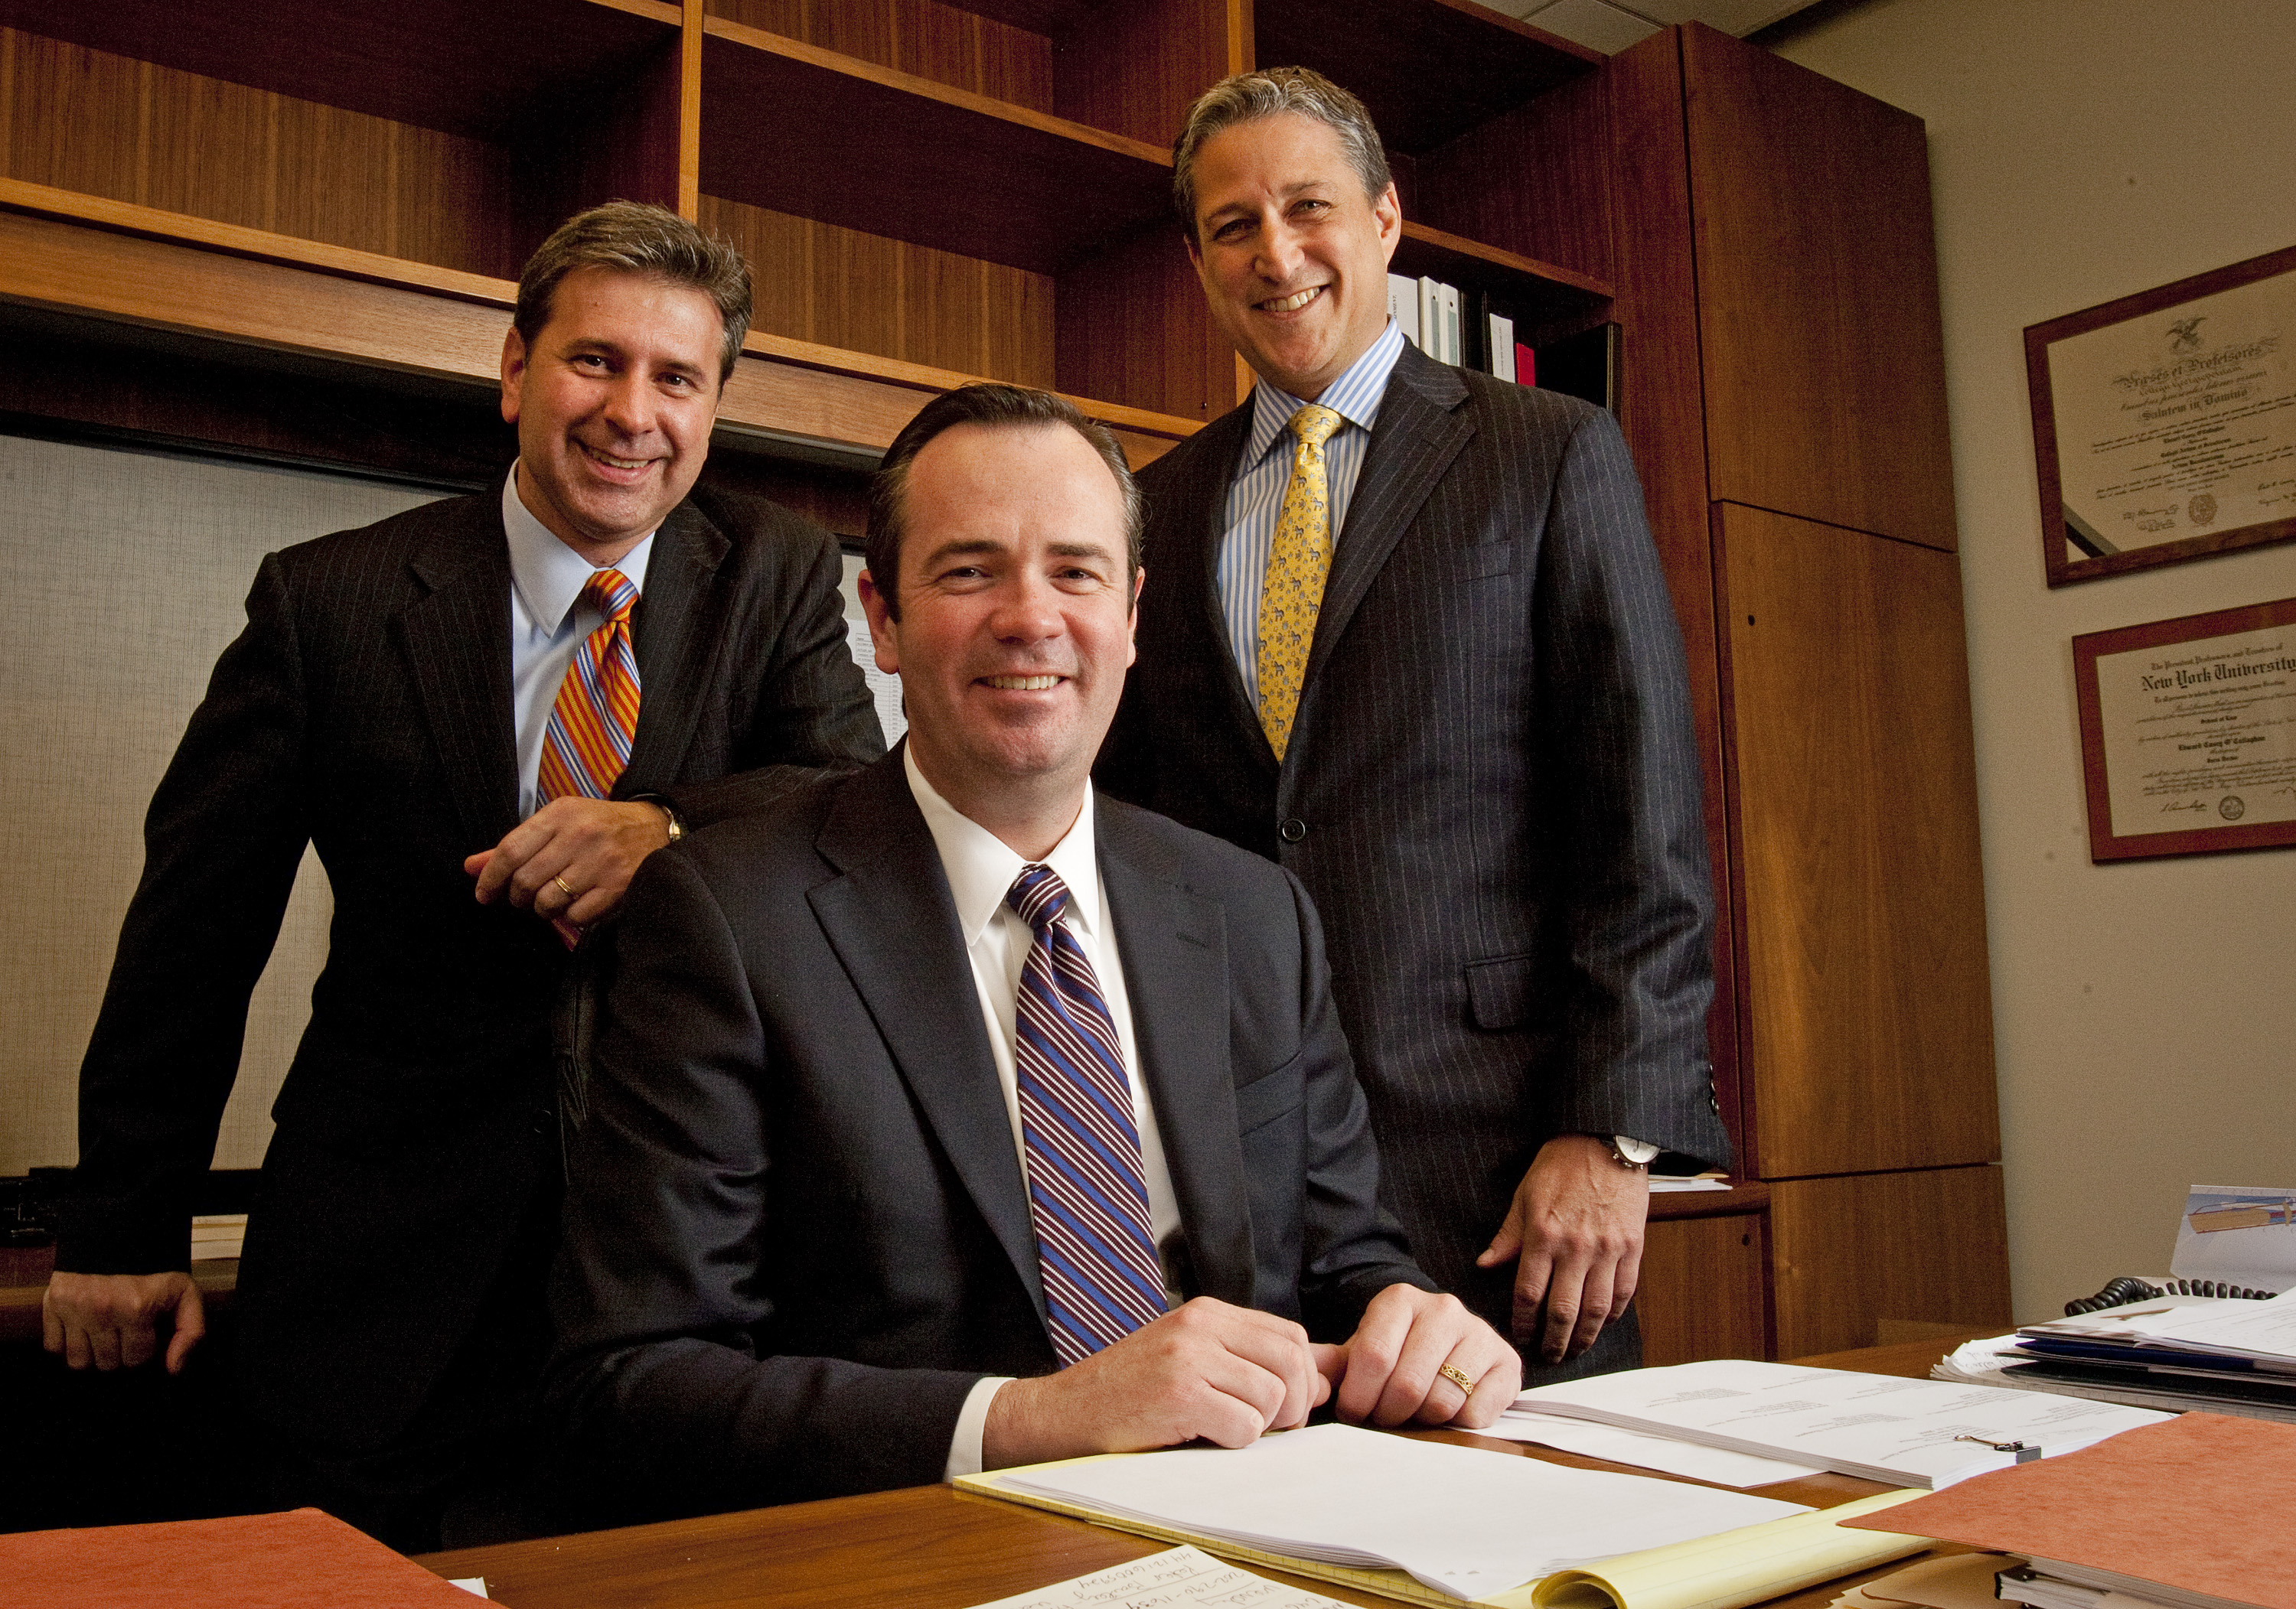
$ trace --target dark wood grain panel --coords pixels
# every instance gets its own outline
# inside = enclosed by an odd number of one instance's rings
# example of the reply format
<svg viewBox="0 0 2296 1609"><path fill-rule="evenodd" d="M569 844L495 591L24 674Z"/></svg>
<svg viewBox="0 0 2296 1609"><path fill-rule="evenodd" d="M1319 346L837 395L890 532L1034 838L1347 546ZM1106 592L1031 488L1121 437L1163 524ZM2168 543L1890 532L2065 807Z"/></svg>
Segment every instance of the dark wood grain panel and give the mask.
<svg viewBox="0 0 2296 1609"><path fill-rule="evenodd" d="M1052 41L1043 34L934 0L707 0L708 14L1001 101L1046 112L1054 111ZM734 107L719 115L742 115Z"/></svg>
<svg viewBox="0 0 2296 1609"><path fill-rule="evenodd" d="M1683 29L1712 495L1950 550L1956 544L1926 138L1922 120L1758 48L1693 23Z"/></svg>
<svg viewBox="0 0 2296 1609"><path fill-rule="evenodd" d="M1882 1319L1914 1319L2001 1334L2011 1327L2004 1191L1998 1167L1980 1166L1791 1180L1773 1183L1771 1216L1777 1355L1790 1359L1872 1344Z"/></svg>
<svg viewBox="0 0 2296 1609"><path fill-rule="evenodd" d="M713 17L703 53L702 186L720 197L1040 273L1054 273L1166 213L1169 159L1154 147Z"/></svg>
<svg viewBox="0 0 2296 1609"><path fill-rule="evenodd" d="M1054 285L1050 277L704 195L701 210L703 226L736 242L751 260L755 281L755 327L765 332L974 375L1046 388L1054 386Z"/></svg>
<svg viewBox="0 0 2296 1609"><path fill-rule="evenodd" d="M6 177L493 277L515 274L521 254L512 225L512 163L507 151L483 142L242 86L11 29L0 32L0 69L7 86L7 130L0 152Z"/></svg>
<svg viewBox="0 0 2296 1609"><path fill-rule="evenodd" d="M1726 503L1714 522L1726 639L1736 903L1742 914L1742 1037L1764 1178L1986 1162L1998 1158L1988 974L1959 564L1950 553Z"/></svg>
<svg viewBox="0 0 2296 1609"><path fill-rule="evenodd" d="M1772 1355L1767 1310L1767 1248L1764 1217L1759 1213L1653 1221L1647 1232L1636 1297L1645 1366L1660 1367L1713 1358L1763 1359Z"/></svg>
<svg viewBox="0 0 2296 1609"><path fill-rule="evenodd" d="M1406 212L1433 226L1609 284L1615 279L1617 257L1612 207L1611 101L1620 80L1640 84L1648 69L1628 64L1575 78L1424 153L1413 164L1415 198Z"/></svg>
<svg viewBox="0 0 2296 1609"><path fill-rule="evenodd" d="M536 105L581 87L612 81L676 31L679 7L660 0L397 0L388 5L354 0L0 0L0 24L188 72L396 121L491 141L503 141Z"/></svg>
<svg viewBox="0 0 2296 1609"><path fill-rule="evenodd" d="M1406 152L1422 153L1591 70L1603 60L1602 54L1466 0L1257 0L1253 7L1254 66L1307 65L1349 88L1365 102L1386 143Z"/></svg>
<svg viewBox="0 0 2296 1609"><path fill-rule="evenodd" d="M1206 424L1236 404L1238 365L1232 348L1213 323L1182 241L1176 229L1156 225L1069 270L1058 282L1055 314L1059 388L1070 394L1100 396Z"/></svg>
<svg viewBox="0 0 2296 1609"><path fill-rule="evenodd" d="M1729 938L1739 919L1731 874L1719 656L1709 517L1695 274L1689 226L1690 192L1678 37L1668 31L1612 57L1601 72L1600 157L1610 171L1607 182L1582 181L1549 197L1553 209L1513 220L1560 261L1604 261L1613 265L1622 347L1620 419L1643 482L1645 508L1684 636L1701 762L1704 811L1716 891L1715 1001L1708 1022L1716 1090L1741 1175L1760 1177L1759 1156L1744 1107L1735 948ZM1589 164L1575 149L1591 138L1588 118L1521 133L1570 148L1563 171L1578 173Z"/></svg>
<svg viewBox="0 0 2296 1609"><path fill-rule="evenodd" d="M1056 109L1061 115L1168 149L1179 133L1187 107L1209 86L1243 68L1245 0L1133 0L1128 4L1101 8L1057 35L1054 64Z"/></svg>

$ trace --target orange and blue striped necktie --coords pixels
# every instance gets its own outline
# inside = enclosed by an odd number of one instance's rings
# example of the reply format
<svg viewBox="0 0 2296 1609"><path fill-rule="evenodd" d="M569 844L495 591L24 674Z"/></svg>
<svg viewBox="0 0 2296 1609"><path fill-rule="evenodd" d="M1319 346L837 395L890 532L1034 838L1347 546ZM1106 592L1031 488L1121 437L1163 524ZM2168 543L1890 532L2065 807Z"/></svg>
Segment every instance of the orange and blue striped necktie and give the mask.
<svg viewBox="0 0 2296 1609"><path fill-rule="evenodd" d="M554 699L538 771L537 793L545 800L568 796L606 798L627 765L639 715L640 686L629 618L640 593L620 571L608 568L594 571L580 595L605 617L577 649Z"/></svg>

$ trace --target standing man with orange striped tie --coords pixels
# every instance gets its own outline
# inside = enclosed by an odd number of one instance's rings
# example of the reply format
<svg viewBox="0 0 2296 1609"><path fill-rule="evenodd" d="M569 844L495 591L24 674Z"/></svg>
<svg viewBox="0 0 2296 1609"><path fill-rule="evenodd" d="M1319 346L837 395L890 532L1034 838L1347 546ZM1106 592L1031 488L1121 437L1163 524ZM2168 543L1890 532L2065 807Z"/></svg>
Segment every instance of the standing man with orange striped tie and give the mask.
<svg viewBox="0 0 2296 1609"><path fill-rule="evenodd" d="M843 636L839 554L828 535L773 505L696 488L719 396L750 320L750 275L738 253L662 209L618 201L571 219L528 263L502 361L503 416L517 427L519 460L502 486L272 554L152 805L145 862L82 1074L81 1154L46 1305L47 1345L76 1368L187 1367L206 1323L186 1270L189 1203L235 1077L247 1005L307 843L318 850L335 903L329 958L282 1093L233 1310L236 1370L247 1414L266 1433L266 1507L316 1503L410 1552L501 1529L547 1333L541 1296L560 1198L561 996L580 933L616 910L636 867L686 827L742 808L775 785L743 773L775 764L851 765L882 753L882 735Z"/></svg>
<svg viewBox="0 0 2296 1609"><path fill-rule="evenodd" d="M1515 1395L1521 1371L1511 1347L1414 1265L1379 1197L1378 1157L1334 1009L1316 918L1296 880L1252 854L1094 794L1088 775L1130 664L1139 574L1137 506L1120 448L1060 397L1008 386L972 386L934 400L891 445L873 493L864 595L880 667L901 677L910 728L899 752L857 775L811 784L648 863L633 883L598 1040L593 1105L572 1155L549 1395L567 1419L570 1482L599 1501L587 1523L830 1497L1054 1458L1209 1439L1236 1447L1331 1399L1346 1419L1488 1426Z"/></svg>

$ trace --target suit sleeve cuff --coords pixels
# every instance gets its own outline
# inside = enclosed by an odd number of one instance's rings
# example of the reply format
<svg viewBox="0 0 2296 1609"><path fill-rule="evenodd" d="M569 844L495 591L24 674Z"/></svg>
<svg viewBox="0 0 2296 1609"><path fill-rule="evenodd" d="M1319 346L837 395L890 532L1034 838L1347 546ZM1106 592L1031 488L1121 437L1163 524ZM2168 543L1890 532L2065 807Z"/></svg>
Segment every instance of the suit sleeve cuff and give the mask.
<svg viewBox="0 0 2296 1609"><path fill-rule="evenodd" d="M986 1376L974 1383L963 1405L952 1437L943 1479L948 1481L982 1472L983 1445L986 1418L995 1395L1012 1377Z"/></svg>

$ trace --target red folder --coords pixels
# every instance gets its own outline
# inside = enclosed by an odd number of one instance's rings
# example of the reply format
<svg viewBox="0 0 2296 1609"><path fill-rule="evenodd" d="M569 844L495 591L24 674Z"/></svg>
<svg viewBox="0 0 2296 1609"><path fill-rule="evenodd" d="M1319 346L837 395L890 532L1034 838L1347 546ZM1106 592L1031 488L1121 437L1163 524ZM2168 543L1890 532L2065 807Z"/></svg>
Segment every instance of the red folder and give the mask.
<svg viewBox="0 0 2296 1609"><path fill-rule="evenodd" d="M0 1536L0 1575L12 1600L29 1604L99 1605L107 1609L456 1609L481 1601L355 1529L315 1508L198 1521L46 1531Z"/></svg>
<svg viewBox="0 0 2296 1609"><path fill-rule="evenodd" d="M2120 1433L2085 1450L1980 1475L1939 1492L1843 1523L1850 1526L1907 1533L2100 1570L2272 1609L2296 1609L2296 1425L2196 1412Z"/></svg>

